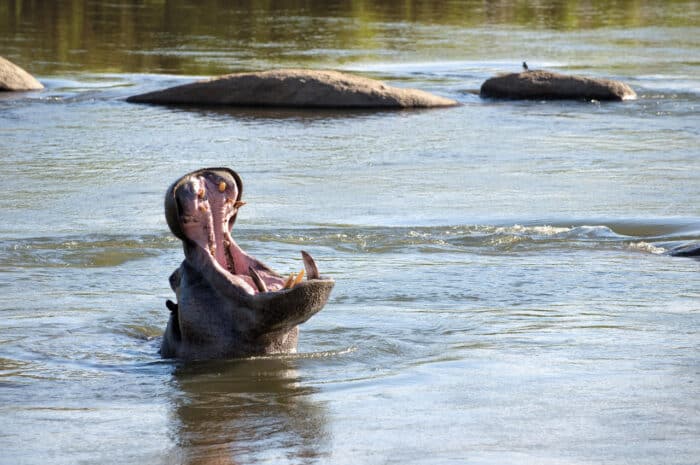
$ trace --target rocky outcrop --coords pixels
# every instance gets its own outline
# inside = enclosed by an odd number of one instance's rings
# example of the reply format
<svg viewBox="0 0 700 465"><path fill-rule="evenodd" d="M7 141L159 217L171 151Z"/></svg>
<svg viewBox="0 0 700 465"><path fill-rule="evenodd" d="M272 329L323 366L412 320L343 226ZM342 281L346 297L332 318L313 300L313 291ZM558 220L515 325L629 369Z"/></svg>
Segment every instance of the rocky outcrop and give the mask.
<svg viewBox="0 0 700 465"><path fill-rule="evenodd" d="M0 56L0 91L18 91L39 90L45 87L31 75L23 69L6 59Z"/></svg>
<svg viewBox="0 0 700 465"><path fill-rule="evenodd" d="M627 84L618 81L572 75L567 75L541 70L533 70L496 76L485 81L481 86L480 93L482 97L514 99L574 99L597 100L611 100L616 101L636 99L637 95Z"/></svg>
<svg viewBox="0 0 700 465"><path fill-rule="evenodd" d="M333 71L290 69L282 69L270 71L232 74L129 97L126 101L137 103L215 105L269 107L364 108L417 108L440 107L457 105L457 101L437 96L419 90L393 87L376 80Z"/></svg>

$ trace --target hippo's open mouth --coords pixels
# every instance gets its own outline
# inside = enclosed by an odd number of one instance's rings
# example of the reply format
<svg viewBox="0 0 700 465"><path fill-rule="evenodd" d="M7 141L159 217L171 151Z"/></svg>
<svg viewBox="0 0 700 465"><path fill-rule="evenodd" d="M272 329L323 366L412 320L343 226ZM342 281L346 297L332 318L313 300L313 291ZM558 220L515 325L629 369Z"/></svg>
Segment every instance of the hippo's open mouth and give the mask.
<svg viewBox="0 0 700 465"><path fill-rule="evenodd" d="M321 279L316 265L312 257L307 253L302 251L304 269L297 274L292 274L285 278L242 250L233 239L231 233L239 208L246 204L241 200L242 190L242 182L235 172L227 168L209 168L190 173L171 186L165 200L166 217L172 232L186 244L196 261L204 266L211 266L231 284L247 294L254 295L261 293L282 291L293 288L303 283L304 274L308 281Z"/></svg>
<svg viewBox="0 0 700 465"><path fill-rule="evenodd" d="M161 356L193 360L296 352L299 326L324 307L335 283L332 279L319 276L317 267L310 255L302 251L304 269L297 275L293 274L285 278L242 250L233 239L231 231L241 205L242 185L240 177L229 168L205 168L186 174L170 186L165 196L165 214L170 229L183 243L185 259L170 277L170 283L178 302L167 301L166 305L171 312L160 350Z"/></svg>

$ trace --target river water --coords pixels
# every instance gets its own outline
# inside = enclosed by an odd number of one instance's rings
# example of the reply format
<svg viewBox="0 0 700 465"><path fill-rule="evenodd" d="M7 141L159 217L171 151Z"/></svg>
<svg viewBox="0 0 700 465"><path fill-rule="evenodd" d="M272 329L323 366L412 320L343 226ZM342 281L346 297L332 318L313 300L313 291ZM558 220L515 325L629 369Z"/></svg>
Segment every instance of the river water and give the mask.
<svg viewBox="0 0 700 465"><path fill-rule="evenodd" d="M700 240L700 9L696 1L524 2L271 2L234 8L218 2L0 1L0 51L46 84L46 91L0 95L0 315L0 464L236 463L625 464L697 464L700 456L700 261L667 255L672 248ZM284 274L302 267L299 249L308 250L337 285L326 308L301 327L299 353L295 356L185 364L158 359L159 338L167 321L168 277L183 258L180 244L168 231L161 206L165 189L180 175L203 166L230 166L243 176L245 205L238 218L233 237L248 251ZM351 112L158 107L125 103L127 96L215 74L283 66L339 69L457 99L462 106L429 111ZM532 67L621 79L636 89L640 99L623 103L482 101L473 91L496 72L517 70L524 59Z"/></svg>

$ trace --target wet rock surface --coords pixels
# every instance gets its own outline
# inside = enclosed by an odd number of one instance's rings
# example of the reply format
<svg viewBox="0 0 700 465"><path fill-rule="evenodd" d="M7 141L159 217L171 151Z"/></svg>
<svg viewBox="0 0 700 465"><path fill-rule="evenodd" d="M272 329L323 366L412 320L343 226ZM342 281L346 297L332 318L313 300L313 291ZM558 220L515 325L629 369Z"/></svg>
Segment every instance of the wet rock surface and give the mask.
<svg viewBox="0 0 700 465"><path fill-rule="evenodd" d="M30 74L20 67L8 60L0 56L0 91L18 91L39 90L45 87Z"/></svg>
<svg viewBox="0 0 700 465"><path fill-rule="evenodd" d="M542 70L527 71L500 75L487 80L481 85L480 93L481 97L515 99L574 99L597 100L609 100L616 101L636 99L636 93L627 84L613 80L572 75L568 75Z"/></svg>
<svg viewBox="0 0 700 465"><path fill-rule="evenodd" d="M252 107L283 107L302 108L306 107L347 108L418 108L441 107L457 105L456 101L438 96L419 90L393 87L372 79L334 71L289 69L232 74L129 97L127 101L137 103L247 106Z"/></svg>
<svg viewBox="0 0 700 465"><path fill-rule="evenodd" d="M691 243L685 245L679 246L670 250L668 253L669 255L677 257L695 257L700 258L700 243Z"/></svg>

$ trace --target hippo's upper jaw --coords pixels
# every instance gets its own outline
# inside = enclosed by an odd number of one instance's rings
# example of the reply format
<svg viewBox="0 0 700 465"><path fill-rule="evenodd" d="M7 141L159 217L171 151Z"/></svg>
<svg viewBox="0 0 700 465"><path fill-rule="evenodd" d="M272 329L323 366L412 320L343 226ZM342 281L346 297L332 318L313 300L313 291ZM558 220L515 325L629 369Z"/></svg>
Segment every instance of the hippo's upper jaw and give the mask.
<svg viewBox="0 0 700 465"><path fill-rule="evenodd" d="M233 239L230 233L241 205L242 183L237 173L227 168L208 168L189 173L178 180L167 191L165 201L166 218L171 231L184 242L185 260L171 277L171 285L177 296L177 304L167 302L172 314L163 338L161 353L162 357L188 359L205 359L296 352L298 326L324 307L335 281L320 276L314 260L309 254L302 252L304 268L298 275L285 278L242 250Z"/></svg>

